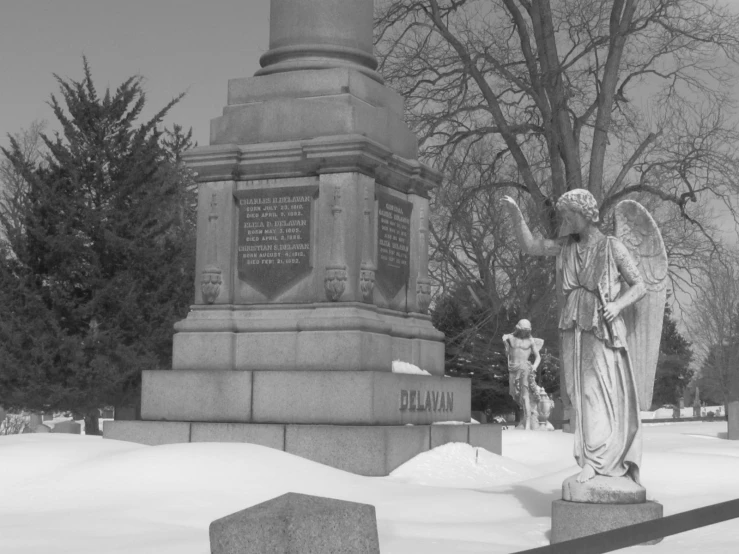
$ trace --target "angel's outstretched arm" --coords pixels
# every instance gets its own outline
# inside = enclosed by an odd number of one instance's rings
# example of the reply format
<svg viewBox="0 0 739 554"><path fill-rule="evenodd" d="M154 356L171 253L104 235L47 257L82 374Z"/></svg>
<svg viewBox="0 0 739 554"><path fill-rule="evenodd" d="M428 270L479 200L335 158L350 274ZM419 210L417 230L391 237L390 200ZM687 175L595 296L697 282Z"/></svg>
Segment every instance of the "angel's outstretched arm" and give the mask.
<svg viewBox="0 0 739 554"><path fill-rule="evenodd" d="M519 247L528 254L539 256L555 256L559 254L561 250L561 246L558 241L533 236L523 217L522 213L514 200L508 196L503 196L503 206L508 210L512 217L514 224L514 230Z"/></svg>

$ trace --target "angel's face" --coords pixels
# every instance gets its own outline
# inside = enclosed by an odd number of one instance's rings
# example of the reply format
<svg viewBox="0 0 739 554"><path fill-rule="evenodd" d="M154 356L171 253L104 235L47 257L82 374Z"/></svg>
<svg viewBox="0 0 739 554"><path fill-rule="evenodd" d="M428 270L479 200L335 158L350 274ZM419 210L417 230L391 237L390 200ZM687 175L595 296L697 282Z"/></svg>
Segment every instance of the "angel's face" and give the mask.
<svg viewBox="0 0 739 554"><path fill-rule="evenodd" d="M561 212L563 234L569 234L580 233L587 228L590 223L588 219L581 213L570 209L563 209Z"/></svg>

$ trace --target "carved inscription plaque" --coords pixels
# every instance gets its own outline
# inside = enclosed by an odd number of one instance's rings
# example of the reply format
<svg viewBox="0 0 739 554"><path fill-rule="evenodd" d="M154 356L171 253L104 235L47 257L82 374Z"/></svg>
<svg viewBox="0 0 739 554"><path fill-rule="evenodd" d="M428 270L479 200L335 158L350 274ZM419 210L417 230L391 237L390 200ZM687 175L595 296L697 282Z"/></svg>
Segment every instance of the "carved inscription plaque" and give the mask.
<svg viewBox="0 0 739 554"><path fill-rule="evenodd" d="M311 217L313 201L318 193L318 185L313 186L270 189L243 190L234 192L239 212L238 225L237 264L239 278L270 299L282 292L290 285L311 271Z"/></svg>
<svg viewBox="0 0 739 554"><path fill-rule="evenodd" d="M387 298L391 299L395 297L402 287L407 285L410 272L410 221L412 209L411 203L385 193L377 192L378 212L377 225L378 229L376 282Z"/></svg>

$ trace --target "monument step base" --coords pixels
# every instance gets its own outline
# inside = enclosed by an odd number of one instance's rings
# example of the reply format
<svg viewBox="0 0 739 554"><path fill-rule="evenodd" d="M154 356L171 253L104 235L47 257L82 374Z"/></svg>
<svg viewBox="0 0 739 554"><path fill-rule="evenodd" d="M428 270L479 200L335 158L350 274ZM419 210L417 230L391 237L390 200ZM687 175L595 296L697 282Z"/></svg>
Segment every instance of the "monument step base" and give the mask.
<svg viewBox="0 0 739 554"><path fill-rule="evenodd" d="M345 471L366 476L385 476L407 461L421 453L450 442L463 442L502 455L502 426L495 424L372 426L224 423L140 421L105 421L103 435L105 439L121 440L154 446L190 442L240 442L256 444L280 450Z"/></svg>
<svg viewBox="0 0 739 554"><path fill-rule="evenodd" d="M212 422L322 424L339 425L425 425L440 421L470 421L471 383L469 379L399 374L389 372L285 371L180 371L143 371L141 417L149 421L189 421Z"/></svg>
<svg viewBox="0 0 739 554"><path fill-rule="evenodd" d="M634 504L603 504L576 502L571 502L563 500L557 500L552 503L552 515L551 544L567 541L615 529L662 518L663 514L663 505L650 501ZM643 544L656 544L663 539L658 539Z"/></svg>
<svg viewBox="0 0 739 554"><path fill-rule="evenodd" d="M444 375L444 335L434 328L427 316L382 310L373 305L348 302L325 304L290 305L285 307L238 309L234 306L206 307L194 306L186 319L175 324L176 333L173 339L173 370L202 370L277 371L284 370L389 371L395 359L419 366L434 375Z"/></svg>

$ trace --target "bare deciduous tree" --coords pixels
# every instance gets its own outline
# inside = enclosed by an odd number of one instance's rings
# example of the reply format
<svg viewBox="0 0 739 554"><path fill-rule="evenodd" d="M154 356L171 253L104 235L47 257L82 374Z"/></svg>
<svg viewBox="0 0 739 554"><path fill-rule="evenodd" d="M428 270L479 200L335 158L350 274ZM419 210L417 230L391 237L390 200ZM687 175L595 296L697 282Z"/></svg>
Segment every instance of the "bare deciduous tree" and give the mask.
<svg viewBox="0 0 739 554"><path fill-rule="evenodd" d="M532 226L545 235L556 236L558 225L553 208L557 198L570 188L588 188L600 202L605 222L616 202L630 195L645 203L661 222L673 270L673 286L683 288L718 243L712 208L719 205L736 220L739 164L735 150L739 137L731 119L731 85L739 54L739 18L719 2L706 0L389 0L378 4L376 43L382 72L389 84L405 96L408 121L419 135L422 157L446 173L449 180L436 199L437 215L433 230L437 260L446 265L436 272L437 279L478 279L494 304L510 292L510 257L498 257L501 239L507 237L505 229L481 248L481 218L468 209L475 202L488 204L490 230L503 223L496 198L516 190L520 200L528 200Z"/></svg>
<svg viewBox="0 0 739 554"><path fill-rule="evenodd" d="M739 309L739 261L724 255L722 262L713 264L697 290L696 298L690 309L690 332L703 360L698 378L701 392L726 404L731 400L732 386L739 387Z"/></svg>

